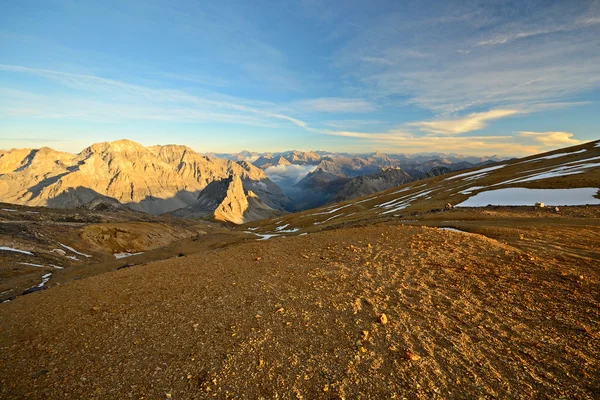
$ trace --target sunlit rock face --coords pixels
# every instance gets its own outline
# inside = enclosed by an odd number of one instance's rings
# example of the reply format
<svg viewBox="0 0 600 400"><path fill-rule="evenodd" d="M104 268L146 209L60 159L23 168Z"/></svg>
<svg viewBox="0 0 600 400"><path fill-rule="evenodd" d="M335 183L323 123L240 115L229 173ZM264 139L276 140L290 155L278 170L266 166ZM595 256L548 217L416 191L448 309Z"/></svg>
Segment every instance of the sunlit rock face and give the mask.
<svg viewBox="0 0 600 400"><path fill-rule="evenodd" d="M255 191L263 202L275 209L284 209L289 205L289 201L279 188L269 180L262 170L249 163L206 157L185 146L173 145L145 147L138 143L126 139L113 142L95 143L76 155L59 152L48 148L34 149L16 149L0 153L0 201L27 205L61 207L75 207L83 205L99 197L110 197L136 210L157 214L173 211L194 204L200 192L214 181L237 176L244 187Z"/></svg>

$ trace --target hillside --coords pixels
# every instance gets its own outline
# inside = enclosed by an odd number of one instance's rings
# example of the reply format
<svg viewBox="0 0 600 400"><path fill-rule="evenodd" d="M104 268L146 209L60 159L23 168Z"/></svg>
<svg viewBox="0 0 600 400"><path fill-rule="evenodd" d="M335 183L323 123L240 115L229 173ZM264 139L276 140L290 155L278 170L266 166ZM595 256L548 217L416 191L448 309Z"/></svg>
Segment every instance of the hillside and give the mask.
<svg viewBox="0 0 600 400"><path fill-rule="evenodd" d="M100 197L112 198L133 209L154 214L161 214L189 206L195 202L200 191L213 181L234 176L241 178L245 190L252 190L270 207L280 210L290 207L289 200L276 185L269 180L262 170L245 161L232 161L205 157L184 146L173 145L145 147L132 141L122 140L114 142L94 144L76 155L60 153L48 148L36 149L22 149L0 152L0 201L30 206L77 207Z"/></svg>
<svg viewBox="0 0 600 400"><path fill-rule="evenodd" d="M600 204L600 199L597 194L600 187L600 141L585 144L525 158L495 163L490 166L421 180L379 193L361 198L247 225L261 233L278 235L277 228L282 225L297 229L294 234L310 232L363 220L387 220L395 218L411 219L413 215L444 210L447 204L461 206L510 205L533 205L537 202L542 202L548 205L575 205Z"/></svg>
<svg viewBox="0 0 600 400"><path fill-rule="evenodd" d="M265 204L260 199L254 192L244 190L242 181L238 176L215 181L211 183L204 189L200 193L196 202L192 205L186 208L175 211L173 215L180 217L191 218L204 218L213 219L217 221L230 222L235 224L239 224L267 218L281 214Z"/></svg>
<svg viewBox="0 0 600 400"><path fill-rule="evenodd" d="M597 288L600 283L600 141L410 183L382 192L317 209L244 224L229 231L210 232L169 245L163 255L101 270L96 273L69 275L67 267L39 280L48 288L0 304L0 396L10 398L338 398L550 398L593 399L600 393L600 324ZM1 218L19 223L29 211L45 212L18 206L17 211L2 211ZM7 269L33 255L12 252L3 259ZM15 249L43 253L22 243ZM71 247L80 242L72 234ZM35 245L33 233L26 242ZM533 207L539 200L548 206Z"/></svg>

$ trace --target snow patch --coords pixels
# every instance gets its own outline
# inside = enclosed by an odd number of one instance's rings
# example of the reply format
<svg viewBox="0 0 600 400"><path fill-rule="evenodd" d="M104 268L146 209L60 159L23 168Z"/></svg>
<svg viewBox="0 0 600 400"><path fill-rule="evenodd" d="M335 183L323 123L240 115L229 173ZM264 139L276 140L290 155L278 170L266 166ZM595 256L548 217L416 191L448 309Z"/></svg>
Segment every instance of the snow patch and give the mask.
<svg viewBox="0 0 600 400"><path fill-rule="evenodd" d="M144 252L131 253L125 252L121 252L123 253L114 253L115 259L120 259L132 256L143 254Z"/></svg>
<svg viewBox="0 0 600 400"><path fill-rule="evenodd" d="M474 175L478 175L480 177L488 173L506 166L505 164L501 164L501 165L494 166L482 169L457 175L444 179L446 181L455 179L460 178L469 177Z"/></svg>
<svg viewBox="0 0 600 400"><path fill-rule="evenodd" d="M270 239L274 237L278 237L280 235L276 234L264 234L254 233L255 235L260 236L260 239L256 239L259 240L266 240Z"/></svg>
<svg viewBox="0 0 600 400"><path fill-rule="evenodd" d="M47 273L42 276L42 282L38 285L36 286L39 288L43 287L49 280L52 274L53 273Z"/></svg>
<svg viewBox="0 0 600 400"><path fill-rule="evenodd" d="M42 268L46 268L46 266L40 264L30 263L21 262L17 264L29 266Z"/></svg>
<svg viewBox="0 0 600 400"><path fill-rule="evenodd" d="M440 227L437 229L442 230L449 231L453 232L466 234L470 234L470 232L463 231L455 228L449 227Z"/></svg>
<svg viewBox="0 0 600 400"><path fill-rule="evenodd" d="M469 194L474 191L477 191L481 189L485 189L487 187L481 186L474 186L469 188L459 192L459 193L464 194Z"/></svg>
<svg viewBox="0 0 600 400"><path fill-rule="evenodd" d="M455 207L483 207L489 204L507 206L533 206L537 202L542 202L547 205L556 206L572 206L594 204L600 204L600 199L594 197L598 191L598 188L555 189L539 189L517 188L505 188L481 192L459 204Z"/></svg>
<svg viewBox="0 0 600 400"><path fill-rule="evenodd" d="M17 212L17 210L13 209L2 208L2 211L11 212Z"/></svg>
<svg viewBox="0 0 600 400"><path fill-rule="evenodd" d="M582 153L588 151L585 149L583 149L578 151L572 152L560 153L552 155L544 156L536 158L529 160L523 161L517 164L532 162L533 162L546 159L550 159L559 158L565 156Z"/></svg>
<svg viewBox="0 0 600 400"><path fill-rule="evenodd" d="M69 246L63 244L59 242L58 242L61 246L77 254L85 257L90 258L93 256L89 255L82 253Z"/></svg>
<svg viewBox="0 0 600 400"><path fill-rule="evenodd" d="M553 178L584 173L586 169L600 167L600 162L594 163L586 163L583 161L588 161L592 159L588 159L569 163L541 172L518 178L513 179L495 184L494 186L504 185L506 184L527 182L532 181Z"/></svg>
<svg viewBox="0 0 600 400"><path fill-rule="evenodd" d="M0 251L9 251L21 253L29 255L34 255L33 253L28 251L22 250L17 249L5 246L0 246Z"/></svg>

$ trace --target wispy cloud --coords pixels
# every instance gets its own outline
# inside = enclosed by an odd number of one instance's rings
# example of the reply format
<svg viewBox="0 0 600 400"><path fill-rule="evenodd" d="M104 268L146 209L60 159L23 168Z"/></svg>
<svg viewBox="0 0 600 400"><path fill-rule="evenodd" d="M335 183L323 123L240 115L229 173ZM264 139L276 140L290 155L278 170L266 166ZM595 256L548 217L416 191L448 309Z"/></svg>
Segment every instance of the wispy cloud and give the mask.
<svg viewBox="0 0 600 400"><path fill-rule="evenodd" d="M560 147L576 145L582 143L582 141L573 138L574 134L567 132L541 132L521 131L516 134L522 137L527 138L546 147Z"/></svg>
<svg viewBox="0 0 600 400"><path fill-rule="evenodd" d="M318 98L316 99L303 100L294 103L292 107L307 111L321 112L326 113L367 113L375 110L377 108L372 103L363 99L343 98Z"/></svg>
<svg viewBox="0 0 600 400"><path fill-rule="evenodd" d="M256 102L217 95L212 98L196 96L180 90L158 89L90 75L11 65L0 64L0 71L5 71L35 75L52 81L76 91L74 95L66 97L52 97L19 91L2 89L4 101L0 106L0 113L6 116L26 115L37 118L73 118L109 121L128 120L157 120L187 122L218 122L235 123L258 126L273 126L275 122L288 122L300 127L307 126L304 122L296 118L278 112L278 107L272 103ZM90 92L94 97L87 96Z"/></svg>
<svg viewBox="0 0 600 400"><path fill-rule="evenodd" d="M556 102L570 100L574 96L600 87L600 53L596 50L600 44L600 26L597 22L598 12L589 9L588 2L546 5L538 2L535 7L527 8L526 3L510 4L510 18L503 14L501 8L481 7L474 10L457 4L453 12L471 15L469 19L453 20L431 25L426 32L415 33L416 26L409 15L396 14L377 17L363 23L353 38L332 57L332 65L355 81L354 90L359 95L366 94L376 99L395 100L400 104L412 104L439 114L485 108L492 109L497 108L512 109L514 105L551 101ZM432 6L432 13L447 11L443 2Z"/></svg>
<svg viewBox="0 0 600 400"><path fill-rule="evenodd" d="M429 121L425 121L410 123L407 125L419 127L423 131L439 134L450 135L454 135L483 129L485 127L487 122L514 115L521 113L517 110L499 109L476 113L472 113L462 118L456 119Z"/></svg>

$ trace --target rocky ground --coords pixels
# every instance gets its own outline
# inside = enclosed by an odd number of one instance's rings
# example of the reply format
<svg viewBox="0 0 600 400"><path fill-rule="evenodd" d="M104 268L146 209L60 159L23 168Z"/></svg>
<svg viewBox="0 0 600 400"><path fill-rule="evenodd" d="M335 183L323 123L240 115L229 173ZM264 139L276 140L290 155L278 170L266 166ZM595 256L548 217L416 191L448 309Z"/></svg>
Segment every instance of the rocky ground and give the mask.
<svg viewBox="0 0 600 400"><path fill-rule="evenodd" d="M183 251L194 252L220 246L247 236L243 234L235 234L220 226L202 221L189 221L167 216L159 217L132 211L124 207L117 209L107 209L100 211L84 209L58 209L20 206L0 203L0 301L5 301L38 286L47 274L51 274L43 288L104 272L128 265L176 256ZM116 259L114 253L143 253L130 257Z"/></svg>
<svg viewBox="0 0 600 400"><path fill-rule="evenodd" d="M600 207L572 207L559 214L527 208L510 207L426 214L413 221L392 220L264 241L247 240L216 247L191 255L138 265L70 282L0 305L0 395L4 398L173 398L177 399L230 398L346 398L466 398L598 398L600 394L600 320L599 316L600 250ZM435 225L463 229L472 233L441 230Z"/></svg>

